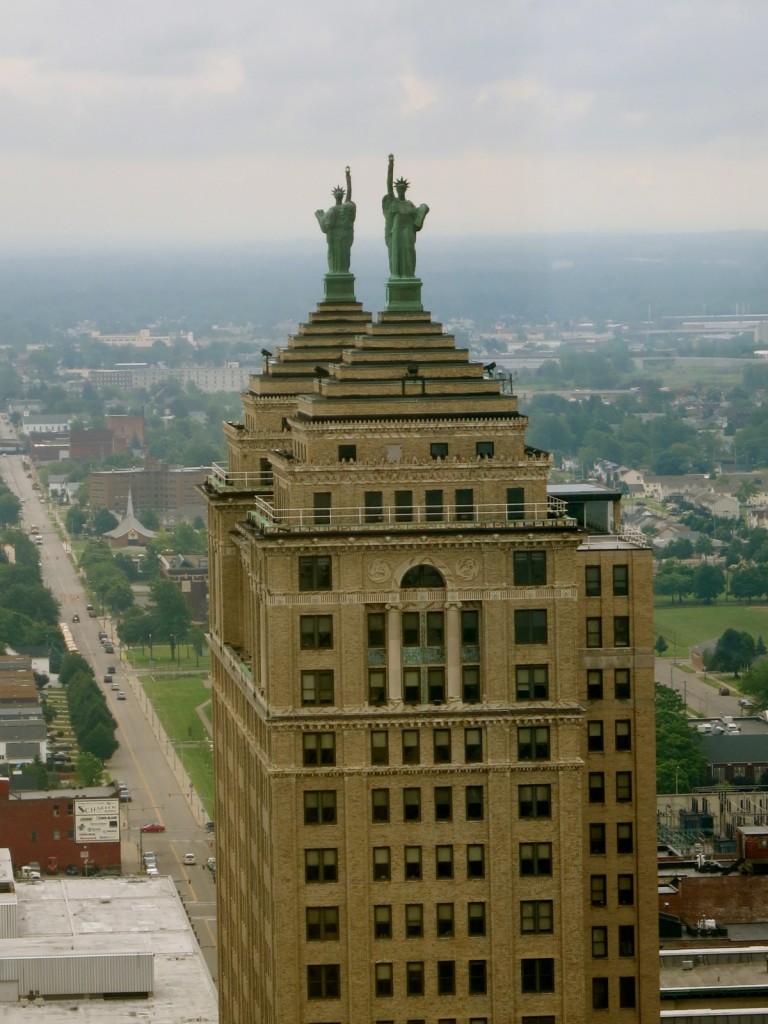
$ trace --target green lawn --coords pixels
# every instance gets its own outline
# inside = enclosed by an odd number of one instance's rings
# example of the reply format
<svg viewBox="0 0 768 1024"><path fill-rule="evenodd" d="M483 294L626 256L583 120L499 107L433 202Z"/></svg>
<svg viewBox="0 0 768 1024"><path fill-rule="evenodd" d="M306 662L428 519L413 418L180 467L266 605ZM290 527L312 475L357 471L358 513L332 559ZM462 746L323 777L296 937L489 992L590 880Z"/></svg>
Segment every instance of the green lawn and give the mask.
<svg viewBox="0 0 768 1024"><path fill-rule="evenodd" d="M768 606L739 604L733 601L722 602L708 606L685 601L681 604L671 604L667 600L656 603L654 611L654 633L663 635L669 645L664 657L675 657L675 650L679 658L687 658L689 648L694 645L720 636L728 628L749 632L756 640L759 635L768 643Z"/></svg>
<svg viewBox="0 0 768 1024"><path fill-rule="evenodd" d="M206 705L205 711L210 718L210 691L204 685L206 673L198 675L166 676L141 676L141 682L166 733L183 765L188 773L210 816L213 817L213 762L208 733L197 712L199 705Z"/></svg>
<svg viewBox="0 0 768 1024"><path fill-rule="evenodd" d="M185 643L177 645L175 658L171 658L170 645L154 643L152 649L151 665L149 647L132 647L126 651L126 656L131 664L138 669L152 668L158 672L171 671L182 669L206 674L210 669L210 655L206 646L200 656L196 656L193 647Z"/></svg>

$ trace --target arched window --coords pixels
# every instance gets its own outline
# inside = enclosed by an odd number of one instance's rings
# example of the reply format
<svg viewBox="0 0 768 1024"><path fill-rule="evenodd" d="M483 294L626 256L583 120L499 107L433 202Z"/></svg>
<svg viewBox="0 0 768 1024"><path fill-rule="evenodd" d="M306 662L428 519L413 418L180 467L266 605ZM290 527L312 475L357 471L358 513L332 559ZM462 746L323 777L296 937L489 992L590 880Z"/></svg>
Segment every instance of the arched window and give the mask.
<svg viewBox="0 0 768 1024"><path fill-rule="evenodd" d="M400 584L401 588L445 588L445 581L440 572L431 565L427 564L421 564L414 566L405 573Z"/></svg>

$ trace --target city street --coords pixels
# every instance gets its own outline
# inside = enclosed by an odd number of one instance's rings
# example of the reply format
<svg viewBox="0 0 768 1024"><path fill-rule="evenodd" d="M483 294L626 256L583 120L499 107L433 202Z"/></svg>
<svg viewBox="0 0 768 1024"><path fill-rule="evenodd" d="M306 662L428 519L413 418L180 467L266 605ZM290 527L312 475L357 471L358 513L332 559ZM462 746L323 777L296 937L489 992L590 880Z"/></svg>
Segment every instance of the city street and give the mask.
<svg viewBox="0 0 768 1024"><path fill-rule="evenodd" d="M116 636L115 654L104 653L97 634L102 627L113 636L113 627L110 619L90 618L86 609L87 598L80 579L46 511L46 507L23 470L20 456L0 457L0 472L13 491L22 499L22 524L26 533L33 525L38 527L43 540L40 550L43 579L61 605L61 620L69 624L80 653L90 662L99 685L105 685L106 700L118 724L119 748L107 766L112 777L127 784L133 801L121 804L123 873L139 871L141 851L151 849L156 853L159 872L172 875L195 929L212 976L216 980L215 882L212 874L205 866L208 857L215 855L214 837L203 828L207 816L145 696L135 673L121 656ZM118 702L117 692L101 682L109 665L116 667L115 679L127 698ZM142 834L139 827L152 821L165 824L166 832ZM196 865L184 864L186 853L195 853ZM91 858L98 862L98 851L92 851ZM81 621L72 623L72 615L77 614Z"/></svg>
<svg viewBox="0 0 768 1024"><path fill-rule="evenodd" d="M689 662L686 669L668 659L657 658L655 662L655 680L670 687L681 695L687 707L693 712L708 718L717 716L730 715L735 719L742 716L743 711L738 702L740 695L733 685L738 684L738 680L728 680L724 683L730 690L729 696L721 696L718 691L720 686L704 681L702 676L692 671Z"/></svg>

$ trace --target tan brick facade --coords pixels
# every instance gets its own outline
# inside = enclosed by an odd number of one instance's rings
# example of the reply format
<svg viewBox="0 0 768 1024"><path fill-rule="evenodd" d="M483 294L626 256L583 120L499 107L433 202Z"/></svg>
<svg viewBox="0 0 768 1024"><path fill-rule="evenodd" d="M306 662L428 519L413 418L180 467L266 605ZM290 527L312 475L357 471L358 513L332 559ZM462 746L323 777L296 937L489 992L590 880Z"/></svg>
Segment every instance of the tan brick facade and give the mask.
<svg viewBox="0 0 768 1024"><path fill-rule="evenodd" d="M525 445L525 420L511 396L425 314L381 313L374 323L355 303L323 304L244 395L244 424L227 424L229 466L208 481L219 892L221 1024L358 1024L455 1021L459 1024L571 1024L658 1020L654 727L650 552L619 531L617 495L589 493L615 529L600 537L579 526L568 501L547 493L550 456Z"/></svg>

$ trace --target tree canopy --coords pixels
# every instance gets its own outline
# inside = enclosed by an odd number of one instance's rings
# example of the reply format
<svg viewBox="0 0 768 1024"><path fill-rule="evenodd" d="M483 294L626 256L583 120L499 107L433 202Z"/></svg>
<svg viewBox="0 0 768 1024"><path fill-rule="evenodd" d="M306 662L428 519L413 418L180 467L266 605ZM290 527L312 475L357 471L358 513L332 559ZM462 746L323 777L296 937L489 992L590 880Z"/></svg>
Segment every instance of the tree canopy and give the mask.
<svg viewBox="0 0 768 1024"><path fill-rule="evenodd" d="M681 696L670 688L656 683L657 793L689 792L696 786L705 784L707 780L707 764L698 733L688 725L686 708Z"/></svg>

